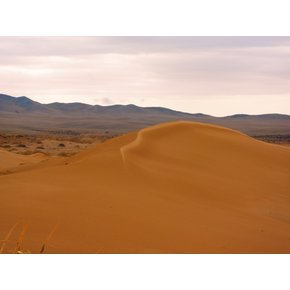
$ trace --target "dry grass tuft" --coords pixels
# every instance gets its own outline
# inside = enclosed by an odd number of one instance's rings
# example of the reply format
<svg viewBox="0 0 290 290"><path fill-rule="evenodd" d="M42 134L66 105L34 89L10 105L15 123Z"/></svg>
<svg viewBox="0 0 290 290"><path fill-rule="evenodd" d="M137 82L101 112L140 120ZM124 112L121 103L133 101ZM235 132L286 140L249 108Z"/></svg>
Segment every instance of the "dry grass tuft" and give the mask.
<svg viewBox="0 0 290 290"><path fill-rule="evenodd" d="M4 239L5 240L1 240L2 244L0 250L0 254L2 254L3 253L5 248L8 243L11 236L14 230L17 226L20 223L17 223L13 225L8 232Z"/></svg>
<svg viewBox="0 0 290 290"><path fill-rule="evenodd" d="M58 225L55 225L54 227L49 234L45 240L41 248L40 253L40 254L44 253L46 246L49 242L49 241L54 233Z"/></svg>
<svg viewBox="0 0 290 290"><path fill-rule="evenodd" d="M24 239L28 230L29 226L28 224L24 224L22 227L21 231L16 241L16 245L12 250L7 247L7 245L12 243L13 244L11 239L10 239L14 231L19 224L20 223L15 223L10 229L4 239L5 240L0 240L1 246L0 250L0 254L8 253L11 254L29 254L33 253L28 249L25 249L23 246ZM55 231L56 231L57 225L55 225L48 235L43 244L41 248L39 253L42 254L44 253L51 238Z"/></svg>
<svg viewBox="0 0 290 290"><path fill-rule="evenodd" d="M16 242L16 246L13 252L14 253L22 253L28 251L24 249L23 248L23 243L27 230L28 232L28 226L29 228L28 224L24 224L22 229Z"/></svg>

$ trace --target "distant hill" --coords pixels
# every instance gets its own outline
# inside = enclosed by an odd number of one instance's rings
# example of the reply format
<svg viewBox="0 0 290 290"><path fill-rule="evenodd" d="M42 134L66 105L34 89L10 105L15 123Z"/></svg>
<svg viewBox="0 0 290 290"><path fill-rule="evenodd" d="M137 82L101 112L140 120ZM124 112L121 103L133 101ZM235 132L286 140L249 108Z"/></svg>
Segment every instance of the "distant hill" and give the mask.
<svg viewBox="0 0 290 290"><path fill-rule="evenodd" d="M290 116L281 114L273 114L253 115L239 114L223 117L215 117L199 113L193 114L171 110L171 109L160 107L140 107L132 104L126 105L113 105L109 106L91 105L80 103L59 103L43 104L34 101L24 96L18 97L14 97L0 93L0 132L18 132L31 133L53 131L95 132L101 133L108 131L111 133L118 134L136 130L152 125L164 122L180 120L189 120L193 121L219 125L238 130L250 135L271 135L275 134L290 135Z"/></svg>

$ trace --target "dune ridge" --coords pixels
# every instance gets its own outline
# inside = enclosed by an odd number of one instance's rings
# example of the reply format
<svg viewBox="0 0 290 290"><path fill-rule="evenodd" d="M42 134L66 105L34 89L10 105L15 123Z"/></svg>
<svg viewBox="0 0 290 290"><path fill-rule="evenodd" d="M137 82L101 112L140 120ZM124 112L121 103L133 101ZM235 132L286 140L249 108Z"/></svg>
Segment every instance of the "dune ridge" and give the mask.
<svg viewBox="0 0 290 290"><path fill-rule="evenodd" d="M0 176L0 234L2 238L14 223L24 221L31 226L26 238L26 247L34 251L54 224L60 224L46 250L50 253L223 253L290 253L290 148L265 143L251 138L237 131L213 125L181 121L161 124L106 141L67 159L49 166L42 164L37 165L31 170Z"/></svg>
<svg viewBox="0 0 290 290"><path fill-rule="evenodd" d="M178 122L173 122L157 125L147 128L141 130L137 133L137 137L131 142L120 148L121 153L125 163L127 159L126 156L131 153L135 151L141 150L144 155L144 151L148 152L147 155L150 155L150 148L155 145L161 145L163 150L165 146L170 145L176 146L178 144L172 144L174 140L170 140L170 139L174 134L174 139L182 138L178 141L181 147L173 148L177 151L182 150L183 142L186 141L186 136L178 136L183 134L187 135L193 129L196 131L191 133L195 133L199 130L198 134L203 133L203 130L207 130L205 134L209 134L219 132L225 132L228 134L236 134L239 138L241 134L245 137L248 136L236 131L215 125L208 125L201 123L194 122L194 127L192 126L193 122L181 121L176 121ZM162 142L164 138L171 141L164 146L163 142ZM158 154L160 155L163 153L159 151ZM202 136L196 136L199 138ZM195 142L199 140L195 140Z"/></svg>

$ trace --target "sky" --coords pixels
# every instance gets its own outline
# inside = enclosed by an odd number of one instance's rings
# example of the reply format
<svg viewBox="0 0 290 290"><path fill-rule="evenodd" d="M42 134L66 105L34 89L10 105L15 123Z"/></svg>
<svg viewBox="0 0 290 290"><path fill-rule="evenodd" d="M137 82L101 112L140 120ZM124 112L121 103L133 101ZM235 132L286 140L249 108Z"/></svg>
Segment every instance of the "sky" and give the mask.
<svg viewBox="0 0 290 290"><path fill-rule="evenodd" d="M290 37L123 37L85 37L0 37L0 93L16 96L26 96L41 103L60 102L79 102L104 105L121 104L135 104L139 106L160 106L186 112L210 114L216 116L222 116L240 113L254 114L271 113L279 113L290 114Z"/></svg>

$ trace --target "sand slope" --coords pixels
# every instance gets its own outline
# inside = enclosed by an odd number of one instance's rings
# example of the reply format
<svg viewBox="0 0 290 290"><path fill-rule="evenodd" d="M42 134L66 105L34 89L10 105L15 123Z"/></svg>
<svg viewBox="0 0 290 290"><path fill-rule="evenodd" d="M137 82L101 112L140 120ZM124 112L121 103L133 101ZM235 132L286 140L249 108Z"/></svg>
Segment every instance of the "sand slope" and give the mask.
<svg viewBox="0 0 290 290"><path fill-rule="evenodd" d="M54 225L58 225L47 249L50 253L290 253L290 148L260 142L238 132L221 127L189 122L175 122L158 125L99 144L63 162L47 166L42 165L36 166L31 170L0 176L0 234L2 238L16 221L30 224L25 239L25 246L35 252L39 251L43 241ZM12 239L17 237L17 229Z"/></svg>
<svg viewBox="0 0 290 290"><path fill-rule="evenodd" d="M28 156L18 154L6 151L2 149L0 149L0 161L1 159L0 168L0 175L5 174L9 174L14 172L19 171L25 170L38 163L47 159L47 158L44 154L40 153L36 153L32 155Z"/></svg>

